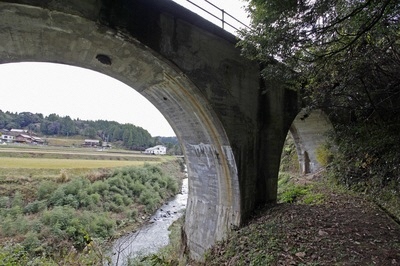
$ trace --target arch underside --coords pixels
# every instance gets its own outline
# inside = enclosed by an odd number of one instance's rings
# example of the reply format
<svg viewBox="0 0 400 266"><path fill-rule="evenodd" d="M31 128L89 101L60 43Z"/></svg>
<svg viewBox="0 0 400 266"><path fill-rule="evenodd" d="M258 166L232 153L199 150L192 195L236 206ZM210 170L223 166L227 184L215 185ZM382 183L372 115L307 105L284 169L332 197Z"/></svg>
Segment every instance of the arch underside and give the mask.
<svg viewBox="0 0 400 266"><path fill-rule="evenodd" d="M312 110L310 113L303 109L297 116L293 122L289 130L294 140L299 160L301 174L305 174L314 173L321 169L321 166L317 159L317 149L325 142L327 132L333 128L326 114L321 110Z"/></svg>
<svg viewBox="0 0 400 266"><path fill-rule="evenodd" d="M193 258L200 259L205 250L216 241L221 240L232 225L238 226L240 222L240 197L237 168L231 147L223 127L207 101L192 82L177 69L160 56L137 41L121 33L81 17L35 7L5 3L0 2L0 63L21 62L25 61L61 63L97 71L117 79L138 91L160 110L174 130L182 146L188 167L189 183L189 197L187 209L185 229L189 249ZM100 62L97 55L106 55L111 61L107 63Z"/></svg>

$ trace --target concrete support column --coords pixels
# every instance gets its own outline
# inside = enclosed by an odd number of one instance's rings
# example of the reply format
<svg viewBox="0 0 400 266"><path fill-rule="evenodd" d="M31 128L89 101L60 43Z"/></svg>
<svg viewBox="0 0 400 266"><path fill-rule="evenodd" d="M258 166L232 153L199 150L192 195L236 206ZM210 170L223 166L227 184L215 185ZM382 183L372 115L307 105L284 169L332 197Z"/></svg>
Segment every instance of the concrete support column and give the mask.
<svg viewBox="0 0 400 266"><path fill-rule="evenodd" d="M285 89L282 84L271 82L265 85L265 89L260 97L260 122L258 160L258 172L256 198L256 205L262 205L269 202L275 202L277 197L277 192L278 176L282 150L291 122L297 113L298 105L298 97L297 92Z"/></svg>
<svg viewBox="0 0 400 266"><path fill-rule="evenodd" d="M316 151L319 147L325 141L327 132L333 128L326 114L321 110L314 110L310 111L302 110L297 116L293 122L292 126L290 128L290 132L295 142L297 152L299 160L301 174L316 173L321 167L321 166L317 159Z"/></svg>
<svg viewBox="0 0 400 266"><path fill-rule="evenodd" d="M191 257L199 261L203 260L203 253L217 241L221 240L226 236L232 225L239 226L240 220L239 191L238 183L233 180L230 176L237 176L234 158L230 147L226 146L218 146L202 143L195 145L187 143L185 145L186 155L189 162L188 168L189 180L189 196L186 214L185 229L186 234Z"/></svg>

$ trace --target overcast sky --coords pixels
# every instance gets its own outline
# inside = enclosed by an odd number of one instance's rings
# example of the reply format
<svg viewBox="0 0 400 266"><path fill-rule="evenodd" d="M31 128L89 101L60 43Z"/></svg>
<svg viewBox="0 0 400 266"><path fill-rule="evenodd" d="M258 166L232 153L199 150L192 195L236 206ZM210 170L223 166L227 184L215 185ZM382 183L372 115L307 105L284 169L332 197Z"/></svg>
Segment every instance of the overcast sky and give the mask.
<svg viewBox="0 0 400 266"><path fill-rule="evenodd" d="M4 111L19 112L29 111L35 113L41 113L45 116L54 113L63 116L69 115L73 119L79 118L85 120L105 120L116 121L120 123L130 123L148 130L152 136L175 136L174 132L162 114L146 99L134 90L121 82L105 75L93 71L75 67L57 64L39 63L15 63L11 64L0 64L0 110ZM217 6L246 23L247 19L243 8L244 2L240 0L208 0ZM220 11L209 5L203 0L190 0L219 15ZM206 15L185 0L173 0L199 14ZM221 25L220 21L208 17L206 17L218 25ZM236 23L225 16L229 23Z"/></svg>

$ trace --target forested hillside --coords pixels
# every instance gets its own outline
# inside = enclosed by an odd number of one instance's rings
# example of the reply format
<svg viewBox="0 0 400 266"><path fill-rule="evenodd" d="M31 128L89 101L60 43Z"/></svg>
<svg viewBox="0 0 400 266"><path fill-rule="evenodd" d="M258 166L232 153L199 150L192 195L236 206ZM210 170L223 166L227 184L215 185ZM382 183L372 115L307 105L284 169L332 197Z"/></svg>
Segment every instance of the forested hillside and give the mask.
<svg viewBox="0 0 400 266"><path fill-rule="evenodd" d="M107 142L119 143L123 147L129 149L141 150L150 146L157 144L174 144L172 146L177 144L176 138L171 142L163 143L164 137L153 138L147 130L132 124L123 124L113 121L98 120L94 121L88 120L72 119L68 116L62 117L56 114L52 114L45 116L39 113L23 112L20 113L4 112L0 110L0 129L26 129L39 135L52 136L60 136L71 137L80 135L86 138L97 139Z"/></svg>

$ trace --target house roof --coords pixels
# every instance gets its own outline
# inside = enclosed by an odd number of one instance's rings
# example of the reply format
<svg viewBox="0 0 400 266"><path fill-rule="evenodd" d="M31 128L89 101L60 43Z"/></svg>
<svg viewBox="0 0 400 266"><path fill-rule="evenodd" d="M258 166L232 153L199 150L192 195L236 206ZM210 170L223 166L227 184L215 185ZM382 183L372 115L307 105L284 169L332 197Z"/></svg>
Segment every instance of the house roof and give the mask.
<svg viewBox="0 0 400 266"><path fill-rule="evenodd" d="M166 147L162 145L156 145L158 146L151 147L146 149L146 151L157 150L161 148L167 149L166 148Z"/></svg>
<svg viewBox="0 0 400 266"><path fill-rule="evenodd" d="M29 131L22 129L12 129L9 131L14 132L18 132L16 133L20 132L24 132L25 133Z"/></svg>
<svg viewBox="0 0 400 266"><path fill-rule="evenodd" d="M83 141L88 142L98 143L101 141L98 140L90 139L86 139Z"/></svg>
<svg viewBox="0 0 400 266"><path fill-rule="evenodd" d="M20 134L16 137L23 137L23 138L32 140L41 142L44 140L38 137L28 135L24 134Z"/></svg>

